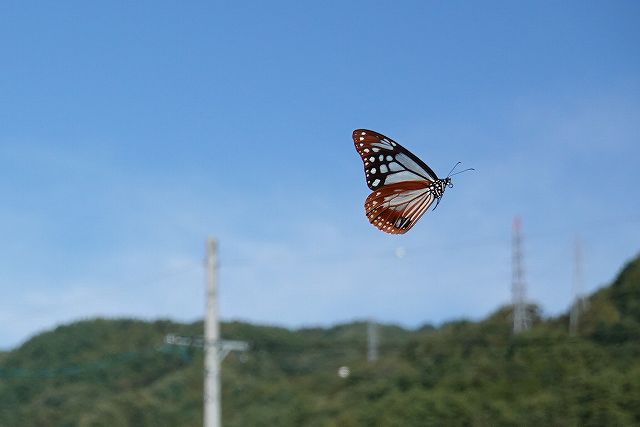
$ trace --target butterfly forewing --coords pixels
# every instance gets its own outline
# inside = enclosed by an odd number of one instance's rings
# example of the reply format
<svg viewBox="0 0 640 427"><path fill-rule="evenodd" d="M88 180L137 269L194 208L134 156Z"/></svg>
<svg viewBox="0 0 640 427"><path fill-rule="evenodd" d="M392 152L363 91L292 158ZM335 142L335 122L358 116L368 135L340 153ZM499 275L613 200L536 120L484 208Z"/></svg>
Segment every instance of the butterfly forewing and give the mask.
<svg viewBox="0 0 640 427"><path fill-rule="evenodd" d="M386 185L409 181L419 180L434 181L438 179L434 171L408 150L390 138L376 132L364 129L356 129L352 135L355 146L364 163L365 176L368 187L373 190L379 189Z"/></svg>

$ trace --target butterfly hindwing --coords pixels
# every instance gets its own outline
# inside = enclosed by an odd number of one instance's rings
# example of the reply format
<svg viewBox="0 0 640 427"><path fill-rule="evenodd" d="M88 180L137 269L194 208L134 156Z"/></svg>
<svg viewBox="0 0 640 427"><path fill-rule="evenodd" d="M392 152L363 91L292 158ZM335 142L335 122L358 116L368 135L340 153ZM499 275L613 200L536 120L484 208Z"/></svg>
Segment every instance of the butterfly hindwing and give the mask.
<svg viewBox="0 0 640 427"><path fill-rule="evenodd" d="M376 132L364 129L356 129L352 135L356 149L364 162L365 176L368 187L373 191L386 185L413 180L423 180L434 181L438 179L434 171L408 150L390 138Z"/></svg>
<svg viewBox="0 0 640 427"><path fill-rule="evenodd" d="M372 192L365 201L365 209L367 217L371 223L382 231L393 234L405 234L427 210L436 198L434 194L430 189L432 182L428 181L407 181L400 183L390 184Z"/></svg>

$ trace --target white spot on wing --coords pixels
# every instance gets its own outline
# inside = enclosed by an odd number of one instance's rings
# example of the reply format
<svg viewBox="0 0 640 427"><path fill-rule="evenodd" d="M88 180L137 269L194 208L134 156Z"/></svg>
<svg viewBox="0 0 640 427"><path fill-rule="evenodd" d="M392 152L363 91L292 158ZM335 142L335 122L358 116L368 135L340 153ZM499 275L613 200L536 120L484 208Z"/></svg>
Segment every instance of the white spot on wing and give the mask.
<svg viewBox="0 0 640 427"><path fill-rule="evenodd" d="M394 162L388 164L389 168L392 172L398 172L404 170L398 163Z"/></svg>

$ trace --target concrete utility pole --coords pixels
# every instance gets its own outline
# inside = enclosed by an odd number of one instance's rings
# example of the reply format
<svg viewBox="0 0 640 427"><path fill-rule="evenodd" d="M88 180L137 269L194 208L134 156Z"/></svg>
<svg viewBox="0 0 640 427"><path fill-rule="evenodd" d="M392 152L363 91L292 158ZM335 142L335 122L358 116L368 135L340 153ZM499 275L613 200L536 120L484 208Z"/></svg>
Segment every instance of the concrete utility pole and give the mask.
<svg viewBox="0 0 640 427"><path fill-rule="evenodd" d="M530 320L526 305L526 284L524 274L522 244L522 223L520 217L515 217L513 224L512 257L512 284L513 322L513 329L514 333L518 333L528 329L530 325Z"/></svg>
<svg viewBox="0 0 640 427"><path fill-rule="evenodd" d="M369 319L367 323L367 358L368 362L374 362L378 360L379 350L378 352L379 343L378 326L373 319Z"/></svg>
<svg viewBox="0 0 640 427"><path fill-rule="evenodd" d="M204 408L204 418L203 423L204 427L221 427L221 401L220 364L231 351L237 351L244 352L249 350L248 342L231 340L220 340L219 327L219 318L217 298L217 270L218 266L217 259L217 242L213 239L208 239L206 247L206 270L207 274L206 297L206 313L204 323L205 336L192 337L169 334L165 335L165 344L190 347L203 347L205 352L204 363L204 394L203 398Z"/></svg>
<svg viewBox="0 0 640 427"><path fill-rule="evenodd" d="M580 316L586 308L586 301L583 296L583 256L582 243L580 239L576 237L574 249L574 263L573 286L572 292L573 294L573 301L570 312L570 320L569 325L570 335L575 336L578 332Z"/></svg>
<svg viewBox="0 0 640 427"><path fill-rule="evenodd" d="M210 238L207 242L206 269L207 271L207 291L205 325L204 323L205 342L204 349L205 353L204 362L204 427L221 427L220 382L220 364L218 348L219 338L219 328L217 294L217 242Z"/></svg>

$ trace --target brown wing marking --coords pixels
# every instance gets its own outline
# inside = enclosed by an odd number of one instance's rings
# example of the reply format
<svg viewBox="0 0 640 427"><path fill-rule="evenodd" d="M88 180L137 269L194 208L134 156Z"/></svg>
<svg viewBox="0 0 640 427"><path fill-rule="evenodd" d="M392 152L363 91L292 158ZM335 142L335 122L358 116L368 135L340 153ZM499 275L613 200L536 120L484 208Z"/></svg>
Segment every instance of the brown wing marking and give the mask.
<svg viewBox="0 0 640 427"><path fill-rule="evenodd" d="M405 234L426 211L436 199L428 188L433 182L419 180L421 181L409 181L388 185L371 193L365 201L365 211L370 222L382 231L392 234Z"/></svg>

